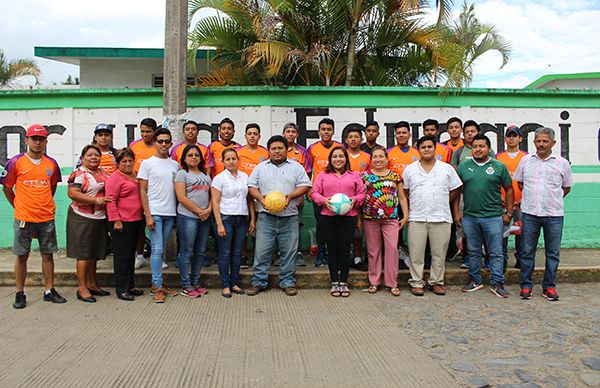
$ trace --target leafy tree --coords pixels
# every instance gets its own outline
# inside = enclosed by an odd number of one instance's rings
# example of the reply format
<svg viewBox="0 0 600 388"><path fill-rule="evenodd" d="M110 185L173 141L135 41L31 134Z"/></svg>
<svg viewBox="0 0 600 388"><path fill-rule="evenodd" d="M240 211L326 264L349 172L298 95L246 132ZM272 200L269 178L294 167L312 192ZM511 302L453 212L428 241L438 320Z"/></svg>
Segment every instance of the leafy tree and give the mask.
<svg viewBox="0 0 600 388"><path fill-rule="evenodd" d="M0 87L10 87L17 83L20 78L27 76L31 76L35 78L37 84L39 83L40 77L40 70L32 59L16 59L9 61L2 50L0 48Z"/></svg>

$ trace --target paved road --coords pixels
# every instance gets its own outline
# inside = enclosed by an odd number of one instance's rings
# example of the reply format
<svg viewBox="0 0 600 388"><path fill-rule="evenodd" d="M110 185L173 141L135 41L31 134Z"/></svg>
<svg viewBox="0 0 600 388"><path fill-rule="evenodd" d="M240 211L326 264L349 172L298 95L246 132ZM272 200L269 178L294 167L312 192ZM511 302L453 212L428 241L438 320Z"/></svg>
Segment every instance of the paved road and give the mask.
<svg viewBox="0 0 600 388"><path fill-rule="evenodd" d="M451 287L446 297L429 294L419 299L404 291L398 299L384 291L371 295L355 289L349 299L331 298L325 289L300 290L298 297L287 297L278 289L254 297L238 296L225 300L214 290L196 301L182 297L169 298L164 305L155 305L148 294L131 303L107 297L92 305L76 301L72 287L59 290L70 300L66 305L54 305L41 301L39 288L29 288L29 306L21 311L12 310L13 288L0 288L0 378L0 386L36 386L55 387L105 386L300 387L348 386L413 387L492 386L497 387L575 387L600 385L600 284L562 284L559 289L562 300L551 303L541 297L539 287L533 300L523 302L516 297L517 287L509 286L512 297L503 301L486 290L473 294L461 294L458 288Z"/></svg>

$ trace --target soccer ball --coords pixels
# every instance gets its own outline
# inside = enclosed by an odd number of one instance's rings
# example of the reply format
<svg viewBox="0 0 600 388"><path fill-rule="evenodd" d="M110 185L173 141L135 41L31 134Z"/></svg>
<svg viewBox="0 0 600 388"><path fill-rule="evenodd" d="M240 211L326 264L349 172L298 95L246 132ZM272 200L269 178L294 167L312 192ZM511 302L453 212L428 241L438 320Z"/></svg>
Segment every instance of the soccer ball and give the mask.
<svg viewBox="0 0 600 388"><path fill-rule="evenodd" d="M265 200L265 206L266 210L272 213L278 213L284 210L286 206L284 193L273 191L275 192L270 192L266 195Z"/></svg>
<svg viewBox="0 0 600 388"><path fill-rule="evenodd" d="M348 213L351 209L351 202L350 198L346 195L342 193L336 193L331 198L330 203L334 210L337 215L344 215Z"/></svg>

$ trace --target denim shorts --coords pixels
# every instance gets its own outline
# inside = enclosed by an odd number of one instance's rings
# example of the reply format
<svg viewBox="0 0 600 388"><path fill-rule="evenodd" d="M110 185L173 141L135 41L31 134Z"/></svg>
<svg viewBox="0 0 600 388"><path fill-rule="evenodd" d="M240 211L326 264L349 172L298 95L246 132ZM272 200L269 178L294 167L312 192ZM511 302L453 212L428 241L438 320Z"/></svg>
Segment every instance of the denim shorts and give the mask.
<svg viewBox="0 0 600 388"><path fill-rule="evenodd" d="M15 219L13 226L14 231L13 254L20 256L28 254L31 249L31 243L33 238L37 238L40 246L40 251L45 254L51 254L58 251L55 224L54 220L36 223L20 221Z"/></svg>

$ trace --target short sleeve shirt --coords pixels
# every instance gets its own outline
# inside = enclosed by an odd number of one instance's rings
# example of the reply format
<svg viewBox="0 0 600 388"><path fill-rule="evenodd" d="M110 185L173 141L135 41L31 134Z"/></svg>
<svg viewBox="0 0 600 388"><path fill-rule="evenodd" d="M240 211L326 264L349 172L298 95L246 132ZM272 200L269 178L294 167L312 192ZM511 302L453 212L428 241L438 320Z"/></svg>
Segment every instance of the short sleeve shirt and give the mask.
<svg viewBox="0 0 600 388"><path fill-rule="evenodd" d="M237 149L238 157L238 169L245 173L249 176L257 165L262 162L269 159L269 154L266 148L259 145L255 151L250 150L246 145Z"/></svg>
<svg viewBox="0 0 600 388"><path fill-rule="evenodd" d="M55 204L52 192L52 187L55 186L62 180L59 166L55 160L45 155L37 161L32 160L24 152L10 159L6 165L0 177L0 184L8 188L14 188L15 193L14 208L14 218L21 221L37 223L50 221L55 219Z"/></svg>
<svg viewBox="0 0 600 388"><path fill-rule="evenodd" d="M135 156L134 169L135 173L139 172L140 167L142 162L147 159L155 155L156 151L155 147L152 145L147 145L142 138L130 143L129 147L133 151Z"/></svg>
<svg viewBox="0 0 600 388"><path fill-rule="evenodd" d="M211 180L209 176L203 173L195 173L186 171L182 169L178 171L175 177L175 182L183 182L185 185L186 193L186 197L196 205L202 209L208 208L209 202L209 196L211 184ZM178 203L177 209L177 213L190 217L198 218L198 216L185 207L182 203Z"/></svg>
<svg viewBox="0 0 600 388"><path fill-rule="evenodd" d="M319 174L326 168L328 164L328 160L330 152L336 147L343 147L343 145L337 141L333 141L329 147L324 146L322 141L318 141L310 146L307 151L312 165L312 182L314 183Z"/></svg>
<svg viewBox="0 0 600 388"><path fill-rule="evenodd" d="M402 190L402 179L399 174L391 170L384 176L380 176L376 174L369 169L360 174L364 183L366 192L366 198L361 208L361 214L364 219L398 219L398 190Z"/></svg>
<svg viewBox="0 0 600 388"><path fill-rule="evenodd" d="M486 163L480 166L472 159L467 159L458 166L457 172L463 183L464 209L464 214L474 217L483 218L499 216L503 214L502 201L500 188L512 185L512 181L509 173L505 165L490 157Z"/></svg>
<svg viewBox="0 0 600 388"><path fill-rule="evenodd" d="M410 147L401 148L397 145L387 150L388 156L388 168L394 171L402 176L403 171L406 166L419 160L420 156L418 152L415 148L408 146Z"/></svg>
<svg viewBox="0 0 600 388"><path fill-rule="evenodd" d="M248 184L248 177L245 173L238 171L235 177L231 174L229 170L225 170L213 178L212 187L221 192L220 207L220 213L224 215L248 215L249 213L247 204Z"/></svg>
<svg viewBox="0 0 600 388"><path fill-rule="evenodd" d="M352 171L360 174L370 168L371 156L368 152L360 151L358 155L353 155L349 153L349 158L351 172Z"/></svg>
<svg viewBox="0 0 600 388"><path fill-rule="evenodd" d="M179 167L178 163L171 159L164 159L154 156L142 162L137 178L148 181L147 193L149 206L151 215L166 216L176 216L176 207L177 203L174 188L174 179Z"/></svg>
<svg viewBox="0 0 600 388"><path fill-rule="evenodd" d="M522 194L521 190L518 186L518 182L514 179L514 175L519 164L521 160L527 153L527 152L519 150L515 155L511 155L509 152L505 151L499 153L496 159L506 165L507 168L513 180L514 201L517 203L521 202ZM502 195L505 199L505 192L502 188Z"/></svg>
<svg viewBox="0 0 600 388"><path fill-rule="evenodd" d="M213 177L219 174L225 170L224 165L222 159L222 153L224 149L228 148L232 148L234 149L239 147L239 143L233 142L225 147L221 142L217 140L212 142L208 147L210 153L213 160L214 166L211 174Z"/></svg>
<svg viewBox="0 0 600 388"><path fill-rule="evenodd" d="M307 173L308 175L312 170L312 166L307 150L303 147L297 144L294 145L294 146L288 149L287 155L287 159L295 161L302 165Z"/></svg>
<svg viewBox="0 0 600 388"><path fill-rule="evenodd" d="M69 187L75 187L80 189L84 195L94 198L100 198L105 197L105 185L109 175L99 167L97 171L91 171L81 165L71 173L67 181ZM83 217L93 219L102 219L106 218L106 207L94 204L82 203L74 201L70 205L74 212Z"/></svg>
<svg viewBox="0 0 600 388"><path fill-rule="evenodd" d="M426 222L441 222L452 223L452 219L449 202L449 192L460 187L462 183L453 167L445 162L437 161L429 173L424 170L420 162L414 163L406 167L403 173L403 182L404 188L409 190L409 221Z"/></svg>

